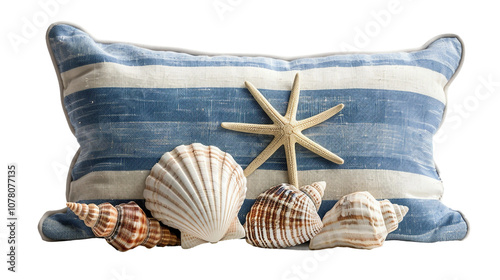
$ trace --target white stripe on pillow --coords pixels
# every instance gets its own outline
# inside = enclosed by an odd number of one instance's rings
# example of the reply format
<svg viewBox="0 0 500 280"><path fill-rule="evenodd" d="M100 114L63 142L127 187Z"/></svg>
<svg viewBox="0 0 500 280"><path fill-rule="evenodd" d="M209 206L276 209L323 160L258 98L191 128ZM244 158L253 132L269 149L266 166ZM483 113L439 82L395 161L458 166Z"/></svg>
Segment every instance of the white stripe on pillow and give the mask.
<svg viewBox="0 0 500 280"><path fill-rule="evenodd" d="M330 183L325 191L323 200L337 200L347 193L369 189L372 194L378 199L387 198L408 198L431 199L440 199L443 189L441 181L422 175L406 172L385 170L363 169L355 169L347 170L316 170L298 171L302 184L306 185L315 181L319 178ZM94 199L143 199L144 181L151 171L147 170L140 170L136 171L97 171L86 174L81 178L71 182L67 199L71 201ZM287 180L287 171L263 170L259 169L246 179L252 187L247 189L246 199L253 199L269 188Z"/></svg>
<svg viewBox="0 0 500 280"><path fill-rule="evenodd" d="M244 82L249 81L257 87L274 90L290 90L294 75L298 71L277 71L254 67L183 67L156 65L140 66L130 66L113 63L96 63L75 68L61 74L64 90L64 96L83 90L91 88L110 87L155 88L192 88L215 87L244 88ZM301 70L301 90L341 89L350 88L367 88L413 92L432 97L445 104L446 100L443 88L447 82L446 76L423 67L398 65L383 65L381 66L338 67L318 68ZM351 77L366 77L362 79L355 79Z"/></svg>

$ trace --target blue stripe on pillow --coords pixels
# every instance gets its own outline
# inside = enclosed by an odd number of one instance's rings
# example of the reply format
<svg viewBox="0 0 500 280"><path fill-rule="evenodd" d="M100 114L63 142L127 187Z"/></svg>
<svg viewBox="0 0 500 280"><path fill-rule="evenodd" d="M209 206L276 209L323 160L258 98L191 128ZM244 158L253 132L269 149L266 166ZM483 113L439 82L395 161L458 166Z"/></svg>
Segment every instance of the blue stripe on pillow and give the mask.
<svg viewBox="0 0 500 280"><path fill-rule="evenodd" d="M75 129L96 123L119 122L153 122L158 121L181 122L211 122L215 120L220 121L258 123L271 123L269 118L251 95L246 88L177 88L173 89L141 88L93 88L71 94L65 97L64 101L71 123ZM423 95L409 92L374 89L332 89L328 90L301 90L297 116L298 120L310 117L339 104L343 103L345 107L336 117L332 118L327 122L350 124L355 123L379 123L425 129L431 133L435 132L441 120L444 104L433 98ZM284 115L287 107L290 91L271 90L259 89L276 109ZM384 110L379 109L383 106Z"/></svg>
<svg viewBox="0 0 500 280"><path fill-rule="evenodd" d="M431 242L451 240L460 240L465 238L467 234L468 226L460 213L445 206L438 200L416 199L390 199L391 202L409 207L409 211L397 229L388 235L387 240L407 240L421 242ZM67 240L89 238L95 237L90 228L86 226L76 215L69 210L65 213L61 213L50 216L43 222L42 227L44 235L52 240ZM255 200L246 199L243 204L239 212L238 217L243 225L247 214ZM328 200L323 201L319 211L320 217L323 217L326 212L331 209L336 202L335 200ZM92 203L99 204L105 202L109 202L114 205L128 202L129 200L83 200L79 203ZM142 208L150 216L149 212L145 206L144 200L135 200Z"/></svg>
<svg viewBox="0 0 500 280"><path fill-rule="evenodd" d="M272 140L272 136L262 136L224 130L220 126L221 121L255 123L270 123L269 118L245 89L234 88L184 89L98 88L75 93L65 98L68 114L82 149L73 170L73 181L90 172L109 170L148 170L158 161L162 154L185 142L185 140L223 147L243 166L248 165L265 147ZM432 137L440 123L444 105L433 98L415 93L383 90L350 89L346 90L313 90L301 92L301 99L310 101L299 103L298 119L304 119L341 103L347 105L342 112L321 125L305 130L304 134L345 159L346 163L342 165L333 164L297 145L298 170L336 169L383 169L410 172L438 179L432 156ZM261 90L276 108L284 114L288 102L289 91ZM281 149L260 168L274 170L285 170L285 155Z"/></svg>
<svg viewBox="0 0 500 280"><path fill-rule="evenodd" d="M339 55L311 58L303 58L290 61L261 57L213 56L199 56L167 51L156 51L125 44L109 44L97 43L86 33L71 26L63 25L56 25L49 31L49 39L60 72L64 72L73 68L89 64L103 62L113 62L131 66L160 65L194 67L243 66L265 68L277 71L296 71L314 68L333 67L345 67L387 65L409 65L423 67L441 73L448 79L452 76L459 63L461 55L461 44L457 38L441 38L432 43L427 49L408 53L404 52L373 54L353 54Z"/></svg>
<svg viewBox="0 0 500 280"><path fill-rule="evenodd" d="M460 240L465 238L467 234L468 226L460 213L447 207L438 200L420 199L388 199L393 203L409 207L409 211L403 219L396 230L389 234L387 240L405 240L423 242L433 242L449 240ZM241 222L244 223L248 212L255 201L251 199L245 199L238 216ZM323 200L318 213L321 218L336 204L337 200Z"/></svg>

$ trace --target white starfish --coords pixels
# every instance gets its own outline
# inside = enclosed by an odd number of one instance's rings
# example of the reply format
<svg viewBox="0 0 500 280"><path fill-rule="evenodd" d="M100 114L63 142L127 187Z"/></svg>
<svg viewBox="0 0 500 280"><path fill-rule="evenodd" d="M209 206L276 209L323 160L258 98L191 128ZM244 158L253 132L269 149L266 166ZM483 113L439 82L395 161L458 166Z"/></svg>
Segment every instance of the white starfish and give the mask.
<svg viewBox="0 0 500 280"><path fill-rule="evenodd" d="M300 79L299 73L296 73L290 96L287 110L285 116L278 113L275 109L259 91L250 82L245 81L246 86L252 95L265 112L272 120L274 124L259 124L237 123L224 122L220 125L226 129L242 132L257 134L274 135L274 138L268 146L250 163L244 171L245 176L248 176L264 163L278 148L284 145L289 179L289 183L295 186L299 187L296 159L295 144L298 143L304 147L326 159L338 164L343 164L343 159L303 135L301 131L321 123L333 116L343 109L344 105L340 104L312 117L297 122L296 117L299 99L300 87L299 83Z"/></svg>

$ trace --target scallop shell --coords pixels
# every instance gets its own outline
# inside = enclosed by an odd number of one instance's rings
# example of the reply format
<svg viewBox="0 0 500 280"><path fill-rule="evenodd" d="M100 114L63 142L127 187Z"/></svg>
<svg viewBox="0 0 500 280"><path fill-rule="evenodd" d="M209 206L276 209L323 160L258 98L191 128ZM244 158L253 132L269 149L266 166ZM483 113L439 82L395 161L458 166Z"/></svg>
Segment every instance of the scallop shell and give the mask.
<svg viewBox="0 0 500 280"><path fill-rule="evenodd" d="M323 219L324 226L320 233L311 240L309 246L310 249L321 249L342 246L365 249L370 249L382 246L388 234L397 229L399 224L408 211L408 207L395 204L392 204L389 200L377 201L369 192L357 192L342 197L334 206L331 210L326 213Z"/></svg>
<svg viewBox="0 0 500 280"><path fill-rule="evenodd" d="M103 203L99 205L94 204L72 203L67 203L67 207L77 215L93 232L98 237L104 237L108 243L118 250L123 252L141 245L150 248L157 246L171 246L180 245L180 241L178 237L165 226L161 225L157 220L147 217L143 210L134 202L130 202L117 205L116 207L108 203Z"/></svg>
<svg viewBox="0 0 500 280"><path fill-rule="evenodd" d="M244 226L246 231L248 243L255 246L269 248L283 248L297 245L308 241L320 231L323 225L317 211L319 208L326 184L325 182L317 182L310 185L304 186L298 189L295 186L284 183L276 186L259 195L246 217L246 222Z"/></svg>
<svg viewBox="0 0 500 280"><path fill-rule="evenodd" d="M241 167L234 160L231 155L222 151L216 147L196 143L187 146L182 145L163 155L160 160L152 169L146 180L146 187L144 191L146 206L151 212L153 216L165 224L181 231L181 247L190 248L206 242L216 243L221 240L241 238L245 236L244 230L237 217L238 212L244 200L246 192L246 178Z"/></svg>

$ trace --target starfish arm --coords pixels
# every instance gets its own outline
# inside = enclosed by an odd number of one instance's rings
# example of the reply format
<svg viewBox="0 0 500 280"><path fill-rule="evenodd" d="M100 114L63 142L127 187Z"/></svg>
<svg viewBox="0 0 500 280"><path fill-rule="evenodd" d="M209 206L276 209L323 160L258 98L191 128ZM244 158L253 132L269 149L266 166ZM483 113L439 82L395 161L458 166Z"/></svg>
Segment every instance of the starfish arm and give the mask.
<svg viewBox="0 0 500 280"><path fill-rule="evenodd" d="M340 104L327 110L321 113L306 119L302 120L298 122L297 128L302 131L303 130L312 127L325 121L333 116L339 112L344 108L344 104Z"/></svg>
<svg viewBox="0 0 500 280"><path fill-rule="evenodd" d="M220 124L222 125L221 126L226 129L235 131L255 134L276 135L276 133L280 131L280 129L277 125L258 124L238 123L228 122L224 122Z"/></svg>
<svg viewBox="0 0 500 280"><path fill-rule="evenodd" d="M296 116L298 107L300 92L300 78L299 71L295 76L291 92L289 99L287 111L284 118L292 122L296 121Z"/></svg>
<svg viewBox="0 0 500 280"><path fill-rule="evenodd" d="M299 187L298 176L296 158L295 144L296 142L292 139L296 137L292 137L292 138L284 143L286 157L287 163L288 174L289 180L289 184L290 184L298 188Z"/></svg>
<svg viewBox="0 0 500 280"><path fill-rule="evenodd" d="M276 136L260 154L246 167L244 171L244 175L247 177L251 174L265 162L283 143L283 136Z"/></svg>
<svg viewBox="0 0 500 280"><path fill-rule="evenodd" d="M297 141L300 145L317 154L324 158L329 160L337 164L343 164L344 160L335 154L329 151L320 145L316 143L301 133L300 133L298 134L297 135Z"/></svg>
<svg viewBox="0 0 500 280"><path fill-rule="evenodd" d="M271 119L274 123L278 123L279 122L283 123L284 121L284 117L279 114L276 110L260 92L254 85L247 81L245 81L245 84L248 89L254 98L258 103L264 111Z"/></svg>

